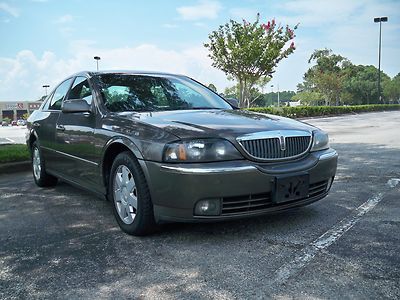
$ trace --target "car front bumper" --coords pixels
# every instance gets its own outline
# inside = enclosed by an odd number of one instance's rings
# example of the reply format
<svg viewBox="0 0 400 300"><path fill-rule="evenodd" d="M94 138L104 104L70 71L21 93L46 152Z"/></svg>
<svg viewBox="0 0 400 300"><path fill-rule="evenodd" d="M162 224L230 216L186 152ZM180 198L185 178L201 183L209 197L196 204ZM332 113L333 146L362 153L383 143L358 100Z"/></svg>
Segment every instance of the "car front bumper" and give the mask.
<svg viewBox="0 0 400 300"><path fill-rule="evenodd" d="M327 195L336 172L338 155L334 149L328 149L322 151L314 152L301 159L295 161L276 163L258 163L245 160L196 164L170 164L147 161L141 161L142 166L145 171L154 207L156 221L202 222L224 220L258 215L277 211L308 204L323 198ZM308 175L309 191L306 197L283 203L274 203L273 198L277 177L288 177L297 175ZM220 211L218 215L195 215L195 206L197 202L205 199L211 199L220 203Z"/></svg>

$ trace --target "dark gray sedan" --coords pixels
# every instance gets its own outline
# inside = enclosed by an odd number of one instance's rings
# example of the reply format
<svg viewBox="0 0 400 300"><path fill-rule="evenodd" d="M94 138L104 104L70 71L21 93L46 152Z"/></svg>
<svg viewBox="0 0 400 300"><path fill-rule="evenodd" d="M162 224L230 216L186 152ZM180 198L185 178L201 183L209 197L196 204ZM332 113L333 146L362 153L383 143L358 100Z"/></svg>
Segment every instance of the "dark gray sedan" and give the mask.
<svg viewBox="0 0 400 300"><path fill-rule="evenodd" d="M67 78L51 92L40 108L28 118L27 143L32 154L33 178L40 187L56 185L58 178L92 191L112 201L117 222L122 230L130 234L141 235L151 232L157 223L168 221L196 222L225 220L263 214L309 204L326 196L332 184L337 165L337 152L330 148L327 134L317 128L291 119L239 110L233 100L226 100L196 81L184 76L158 73L125 71L121 72L83 72Z"/></svg>

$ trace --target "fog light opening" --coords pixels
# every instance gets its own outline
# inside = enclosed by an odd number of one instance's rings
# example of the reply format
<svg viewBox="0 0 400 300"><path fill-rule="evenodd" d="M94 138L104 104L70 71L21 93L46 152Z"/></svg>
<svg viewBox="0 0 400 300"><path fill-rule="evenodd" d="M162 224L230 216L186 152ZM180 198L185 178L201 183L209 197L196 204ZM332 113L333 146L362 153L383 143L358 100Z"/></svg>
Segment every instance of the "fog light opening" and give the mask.
<svg viewBox="0 0 400 300"><path fill-rule="evenodd" d="M195 215L204 216L215 216L220 215L221 209L221 203L220 199L204 199L206 200L201 200L196 203L195 208Z"/></svg>
<svg viewBox="0 0 400 300"><path fill-rule="evenodd" d="M326 191L328 192L330 189L332 185L334 178L335 177L332 177L328 180L327 187Z"/></svg>

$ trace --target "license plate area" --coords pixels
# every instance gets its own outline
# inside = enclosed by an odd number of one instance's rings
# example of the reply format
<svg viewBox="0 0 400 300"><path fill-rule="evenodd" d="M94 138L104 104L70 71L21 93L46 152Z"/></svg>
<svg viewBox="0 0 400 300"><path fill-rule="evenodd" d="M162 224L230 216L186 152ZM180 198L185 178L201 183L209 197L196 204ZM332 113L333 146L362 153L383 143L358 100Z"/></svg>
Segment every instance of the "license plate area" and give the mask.
<svg viewBox="0 0 400 300"><path fill-rule="evenodd" d="M308 197L309 187L309 174L302 174L300 175L280 177L276 177L275 184L275 190L273 194L273 201L276 203L282 203L297 200Z"/></svg>

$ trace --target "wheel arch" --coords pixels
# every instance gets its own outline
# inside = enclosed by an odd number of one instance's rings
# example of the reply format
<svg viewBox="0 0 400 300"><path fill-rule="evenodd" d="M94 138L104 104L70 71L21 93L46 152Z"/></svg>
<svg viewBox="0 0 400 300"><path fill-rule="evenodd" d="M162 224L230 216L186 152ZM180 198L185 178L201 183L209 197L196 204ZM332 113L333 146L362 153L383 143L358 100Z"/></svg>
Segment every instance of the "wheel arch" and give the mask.
<svg viewBox="0 0 400 300"><path fill-rule="evenodd" d="M30 152L33 152L31 151L33 143L38 140L38 138L37 133L33 130L31 130L29 134L29 137L27 141L27 145Z"/></svg>
<svg viewBox="0 0 400 300"><path fill-rule="evenodd" d="M138 147L130 140L126 138L122 137L116 137L107 142L103 152L101 163L101 168L103 184L108 191L108 183L112 164L116 156L121 153L125 151L129 151L134 155L136 159L142 160L143 157Z"/></svg>

